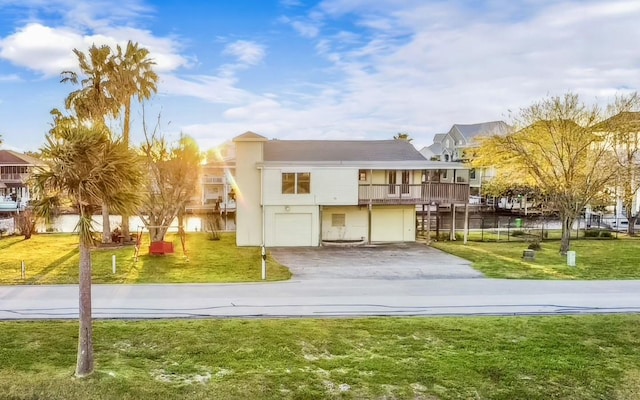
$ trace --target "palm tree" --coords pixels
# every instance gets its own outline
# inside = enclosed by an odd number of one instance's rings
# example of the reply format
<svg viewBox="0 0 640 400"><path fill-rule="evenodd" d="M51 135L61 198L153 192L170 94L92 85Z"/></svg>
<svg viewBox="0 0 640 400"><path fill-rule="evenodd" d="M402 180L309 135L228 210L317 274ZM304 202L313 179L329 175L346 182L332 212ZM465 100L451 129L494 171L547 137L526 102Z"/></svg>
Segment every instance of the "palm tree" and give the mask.
<svg viewBox="0 0 640 400"><path fill-rule="evenodd" d="M112 58L112 70L109 89L116 99L119 106L124 106L124 115L123 138L125 145L130 145L131 107L131 99L136 96L139 102L150 99L153 94L157 92L158 75L152 69L155 64L149 57L149 51L145 48L140 48L137 43L129 41L124 51L118 44L116 52ZM129 238L129 214L125 212L122 216L122 233L125 238Z"/></svg>
<svg viewBox="0 0 640 400"><path fill-rule="evenodd" d="M41 149L46 165L38 170L34 176L36 191L43 200L35 205L39 215L50 215L50 199L57 196L68 199L76 207L80 217L77 228L79 233L79 331L76 376L83 377L92 373L94 364L93 348L91 293L91 276L92 266L90 249L93 245L92 213L99 208L102 201L106 200L117 209L123 210L138 206L140 200L135 190L141 180L140 168L136 165L139 161L137 155L126 147L122 141L112 141L109 132L102 126L90 126L80 124L65 124L47 135L45 147Z"/></svg>
<svg viewBox="0 0 640 400"><path fill-rule="evenodd" d="M80 80L77 73L73 71L63 71L61 83L80 84L80 89L70 92L65 101L65 107L70 110L74 110L78 119L82 121L88 121L96 125L106 126L105 120L107 116L118 117L120 112L120 107L112 92L110 81L112 77L114 68L112 53L110 47L105 45L98 47L94 44L89 49L87 54L74 48L73 52L77 55L79 68L84 78ZM103 242L108 243L110 239L109 204L105 201L102 205L103 227Z"/></svg>

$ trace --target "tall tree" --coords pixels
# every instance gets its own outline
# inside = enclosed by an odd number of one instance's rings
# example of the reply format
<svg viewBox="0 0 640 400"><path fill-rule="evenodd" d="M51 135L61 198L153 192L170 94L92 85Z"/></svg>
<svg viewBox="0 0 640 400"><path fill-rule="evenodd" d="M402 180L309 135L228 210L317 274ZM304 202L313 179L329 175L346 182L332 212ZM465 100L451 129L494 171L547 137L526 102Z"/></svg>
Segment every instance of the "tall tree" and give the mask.
<svg viewBox="0 0 640 400"><path fill-rule="evenodd" d="M149 58L149 51L141 47L136 43L129 41L124 51L118 44L116 51L112 58L112 71L109 89L116 99L118 104L124 107L124 114L123 137L124 142L128 147L130 144L131 114L131 100L135 97L141 102L150 99L153 94L157 92L158 75L152 70L155 62ZM129 213L122 214L122 233L125 238L129 238Z"/></svg>
<svg viewBox="0 0 640 400"><path fill-rule="evenodd" d="M480 141L480 146L476 151L475 166L483 167L496 166L499 175L507 176L511 182L537 187L552 203L559 213L562 221L562 237L560 251L564 255L570 248L570 234L572 225L592 198L604 189L616 173L615 162L612 158L611 149L612 142L608 136L597 135L592 129L601 119L600 110L595 106L587 106L579 99L578 95L569 93L563 96L552 96L521 110L515 119L514 126L522 128L504 136L491 136Z"/></svg>
<svg viewBox="0 0 640 400"><path fill-rule="evenodd" d="M409 142L410 142L413 140L408 133L404 132L401 132L393 136L394 139L399 140L403 140Z"/></svg>
<svg viewBox="0 0 640 400"><path fill-rule="evenodd" d="M105 199L117 209L122 210L137 207L140 199L136 189L142 179L138 165L139 157L132 151L128 150L122 141L113 142L108 131L102 126L88 126L81 124L67 124L47 135L46 144L41 150L46 166L38 169L34 176L36 191L42 201L36 203L36 209L40 215L49 215L51 203L50 199L54 197L63 197L70 200L79 213L78 229L79 233L79 331L76 376L82 377L92 374L94 366L91 293L91 276L92 266L90 249L93 245L92 215Z"/></svg>
<svg viewBox="0 0 640 400"><path fill-rule="evenodd" d="M79 84L80 88L70 93L65 100L65 108L73 110L80 121L87 121L95 125L106 127L106 117L118 118L120 111L120 106L113 94L113 84L111 80L114 70L113 55L110 47L105 45L99 47L94 44L89 49L87 54L77 49L72 50L77 58L81 75L73 71L63 71L61 83ZM102 232L103 242L111 242L111 233L109 217L109 204L105 201L102 206L103 226Z"/></svg>
<svg viewBox="0 0 640 400"><path fill-rule="evenodd" d="M198 190L202 156L196 143L193 139L187 136L182 136L176 146L169 145L165 138L153 135L147 139L142 148L146 165L145 169L148 174L147 181L146 195L143 205L144 215L139 215L150 233L151 241L163 241L169 226L176 217Z"/></svg>

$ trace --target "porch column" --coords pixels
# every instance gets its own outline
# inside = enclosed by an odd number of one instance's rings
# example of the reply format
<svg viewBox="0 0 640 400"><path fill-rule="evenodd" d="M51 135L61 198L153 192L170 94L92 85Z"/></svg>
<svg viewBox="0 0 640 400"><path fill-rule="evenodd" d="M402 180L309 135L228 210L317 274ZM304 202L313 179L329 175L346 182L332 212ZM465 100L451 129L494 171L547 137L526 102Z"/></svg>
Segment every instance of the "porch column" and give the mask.
<svg viewBox="0 0 640 400"><path fill-rule="evenodd" d="M426 238L426 244L429 245L431 244L430 238L430 234L431 214L431 201L428 205L427 213L427 217L428 223L427 221Z"/></svg>
<svg viewBox="0 0 640 400"><path fill-rule="evenodd" d="M450 233L450 240L455 240L455 223L456 217L455 212L456 214L455 208L455 204L453 203L451 203L451 211L452 217Z"/></svg>
<svg viewBox="0 0 640 400"><path fill-rule="evenodd" d="M465 203L464 216L464 239L462 243L467 244L468 237L469 221L469 202Z"/></svg>
<svg viewBox="0 0 640 400"><path fill-rule="evenodd" d="M371 201L368 205L368 244L371 245L372 225L372 206Z"/></svg>

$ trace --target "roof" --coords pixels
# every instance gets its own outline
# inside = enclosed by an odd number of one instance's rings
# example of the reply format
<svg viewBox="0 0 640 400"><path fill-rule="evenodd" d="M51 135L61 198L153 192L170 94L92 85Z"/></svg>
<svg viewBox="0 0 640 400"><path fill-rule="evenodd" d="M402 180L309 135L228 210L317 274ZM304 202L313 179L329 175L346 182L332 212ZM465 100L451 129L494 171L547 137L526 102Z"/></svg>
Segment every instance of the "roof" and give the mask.
<svg viewBox="0 0 640 400"><path fill-rule="evenodd" d="M599 132L608 131L623 130L631 132L636 131L640 131L640 112L634 112L624 111L626 112L621 112L594 126L594 130Z"/></svg>
<svg viewBox="0 0 640 400"><path fill-rule="evenodd" d="M448 133L439 133L434 135L434 140L433 138L434 143L438 142L438 143L442 141L447 134Z"/></svg>
<svg viewBox="0 0 640 400"><path fill-rule="evenodd" d="M499 135L504 135L512 131L511 127L503 121L493 121L474 124L454 124L449 132L456 130L469 142L473 138L480 136Z"/></svg>
<svg viewBox="0 0 640 400"><path fill-rule="evenodd" d="M357 141L333 140L272 140L264 143L264 162L299 161L315 162L324 161L362 161L366 162L377 161L425 161L424 157L418 152L412 144L407 141L399 140Z"/></svg>
<svg viewBox="0 0 640 400"><path fill-rule="evenodd" d="M239 141L265 141L268 139L267 138L251 131L248 131L234 138L233 139L234 142Z"/></svg>
<svg viewBox="0 0 640 400"><path fill-rule="evenodd" d="M38 165L43 163L41 161L31 156L13 151L9 150L0 150L0 164L7 165Z"/></svg>

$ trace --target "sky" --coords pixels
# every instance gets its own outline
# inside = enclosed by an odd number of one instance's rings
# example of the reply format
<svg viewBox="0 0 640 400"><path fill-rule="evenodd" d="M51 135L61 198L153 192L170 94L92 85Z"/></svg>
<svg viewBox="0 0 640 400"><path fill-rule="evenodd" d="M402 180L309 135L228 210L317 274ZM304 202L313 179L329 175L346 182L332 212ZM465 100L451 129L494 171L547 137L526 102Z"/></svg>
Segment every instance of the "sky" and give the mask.
<svg viewBox="0 0 640 400"><path fill-rule="evenodd" d="M616 95L636 91L640 83L640 0L631 0L265 0L200 0L184 1L153 0L0 0L0 130L5 148L21 151L40 149L51 122L50 109L64 109L64 98L77 87L60 82L60 72L78 68L73 48L85 51L93 44L124 45L129 39L148 49L160 78L157 94L143 107L134 107L132 119L132 142L143 141L143 122L174 140L182 133L192 136L205 151L249 130L273 139L389 139L401 131L409 134L417 148L431 144L434 134L448 131L453 124L468 124L509 119L519 110L547 96L576 92L587 102L606 103ZM111 129L120 134L123 124L115 120Z"/></svg>

